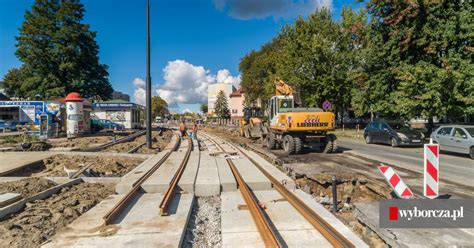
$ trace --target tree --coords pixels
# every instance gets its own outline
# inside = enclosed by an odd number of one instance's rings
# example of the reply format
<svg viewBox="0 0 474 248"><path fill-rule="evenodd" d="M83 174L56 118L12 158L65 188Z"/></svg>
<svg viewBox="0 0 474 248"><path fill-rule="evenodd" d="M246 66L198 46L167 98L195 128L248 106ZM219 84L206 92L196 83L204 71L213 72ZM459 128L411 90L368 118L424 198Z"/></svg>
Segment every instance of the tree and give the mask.
<svg viewBox="0 0 474 248"><path fill-rule="evenodd" d="M152 114L153 118L158 117L158 116L162 117L168 114L169 114L168 105L166 101L164 100L159 96L153 96L152 99Z"/></svg>
<svg viewBox="0 0 474 248"><path fill-rule="evenodd" d="M242 58L239 67L242 76L241 87L242 91L246 93L245 104L249 106L253 105L259 98L263 103L272 96L273 96L275 91L273 83L275 72L275 65L277 60L281 42L278 36L270 42L262 46L262 48L258 51L253 50Z"/></svg>
<svg viewBox="0 0 474 248"><path fill-rule="evenodd" d="M208 112L208 104L201 104L200 109L200 110L205 116Z"/></svg>
<svg viewBox="0 0 474 248"><path fill-rule="evenodd" d="M225 119L229 119L230 117L230 111L228 107L227 97L226 96L224 92L224 91L221 90L218 94L217 97L215 104L215 112L218 118Z"/></svg>
<svg viewBox="0 0 474 248"><path fill-rule="evenodd" d="M96 32L90 31L88 25L82 23L85 10L79 0L62 1L56 0L45 1L41 0L35 0L31 10L25 13L25 20L20 29L20 35L16 37L17 45L16 55L23 64L20 69L21 73L21 86L15 90L20 96L33 97L39 94L42 98L49 99L64 96L69 92L76 91L87 97L109 99L113 90L108 80L107 66L99 63L98 46L95 40ZM7 91L14 91L15 83L9 80L16 78L8 73L5 77Z"/></svg>
<svg viewBox="0 0 474 248"><path fill-rule="evenodd" d="M23 73L21 69L15 68L11 68L4 77L4 87L6 95L10 96L11 97L18 97L22 96L20 92L21 85L23 81Z"/></svg>
<svg viewBox="0 0 474 248"><path fill-rule="evenodd" d="M371 0L368 5L369 12L373 17L372 29L380 36L375 36L382 52L378 55L388 62L385 69L380 69L371 74L371 77L387 79L383 83L389 86L392 92L386 98L390 99L390 108L399 116L406 118L421 117L428 118L432 125L432 118L445 116L454 118L463 114L474 114L474 52L474 26L472 22L474 15L474 7L470 1L392 1Z"/></svg>

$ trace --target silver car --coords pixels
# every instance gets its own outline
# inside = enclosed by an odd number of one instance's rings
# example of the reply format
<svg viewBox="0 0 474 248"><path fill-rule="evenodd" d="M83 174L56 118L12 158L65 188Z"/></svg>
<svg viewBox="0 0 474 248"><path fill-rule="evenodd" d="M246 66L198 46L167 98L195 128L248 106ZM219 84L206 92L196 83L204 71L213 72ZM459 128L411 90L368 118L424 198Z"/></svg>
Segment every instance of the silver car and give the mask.
<svg viewBox="0 0 474 248"><path fill-rule="evenodd" d="M431 135L432 140L440 145L440 150L458 153L466 154L470 155L471 159L474 159L474 126L462 125L445 125L447 126L442 126L436 129Z"/></svg>

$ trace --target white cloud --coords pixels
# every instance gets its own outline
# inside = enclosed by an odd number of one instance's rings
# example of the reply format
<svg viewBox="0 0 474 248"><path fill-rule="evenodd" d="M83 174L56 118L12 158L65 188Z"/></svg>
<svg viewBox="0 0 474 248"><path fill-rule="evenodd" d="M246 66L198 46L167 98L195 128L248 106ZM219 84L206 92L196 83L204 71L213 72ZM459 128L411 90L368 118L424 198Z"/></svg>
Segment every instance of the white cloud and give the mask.
<svg viewBox="0 0 474 248"><path fill-rule="evenodd" d="M134 95L135 103L143 105L147 104L146 103L146 83L143 79L137 78L135 78L133 82L134 86Z"/></svg>
<svg viewBox="0 0 474 248"><path fill-rule="evenodd" d="M165 68L163 69L164 79L165 82L161 85L157 86L156 93L167 102L171 106L181 103L190 104L198 104L207 102L207 88L209 84L220 82L229 83L238 86L241 80L240 75L235 77L226 69L220 70L218 71L217 75L210 74L210 71L201 66L192 65L184 60L177 60L173 61L169 61Z"/></svg>
<svg viewBox="0 0 474 248"><path fill-rule="evenodd" d="M237 89L240 85L241 79L241 75L240 75L236 77L232 76L230 72L226 69L222 69L224 70L219 70L216 77L217 82L221 82L231 84L235 86Z"/></svg>
<svg viewBox="0 0 474 248"><path fill-rule="evenodd" d="M183 114L188 113L194 113L189 109L187 108L183 110L182 111Z"/></svg>
<svg viewBox="0 0 474 248"><path fill-rule="evenodd" d="M276 19L283 18L290 18L298 16L307 16L316 10L322 8L332 9L332 0L214 0L214 4L217 9L228 12L229 15L234 18L244 20L255 19L263 19L271 16Z"/></svg>

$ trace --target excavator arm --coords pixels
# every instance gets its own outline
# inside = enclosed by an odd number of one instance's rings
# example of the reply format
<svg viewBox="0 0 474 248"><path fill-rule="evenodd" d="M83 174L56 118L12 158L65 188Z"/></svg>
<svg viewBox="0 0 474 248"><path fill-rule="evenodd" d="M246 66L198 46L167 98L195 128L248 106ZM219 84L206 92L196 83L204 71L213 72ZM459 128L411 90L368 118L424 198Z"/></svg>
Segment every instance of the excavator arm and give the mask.
<svg viewBox="0 0 474 248"><path fill-rule="evenodd" d="M276 78L274 83L275 85L275 95L278 96L284 95L285 96L292 96L294 92L293 88L289 85L279 78Z"/></svg>

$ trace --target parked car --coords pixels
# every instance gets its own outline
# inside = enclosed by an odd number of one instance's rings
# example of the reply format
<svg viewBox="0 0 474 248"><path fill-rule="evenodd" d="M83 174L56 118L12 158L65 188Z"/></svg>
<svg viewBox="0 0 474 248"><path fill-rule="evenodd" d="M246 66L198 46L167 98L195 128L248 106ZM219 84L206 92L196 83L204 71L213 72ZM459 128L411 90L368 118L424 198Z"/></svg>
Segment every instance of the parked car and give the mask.
<svg viewBox="0 0 474 248"><path fill-rule="evenodd" d="M402 123L393 123L390 125L384 121L373 121L368 124L364 130L364 137L367 144L375 143L388 144L393 147L402 146L421 146L424 142L424 135L420 132L413 129L407 125Z"/></svg>
<svg viewBox="0 0 474 248"><path fill-rule="evenodd" d="M16 131L18 130L17 126L21 123L19 123L15 121L6 121L5 124L6 128L12 131Z"/></svg>
<svg viewBox="0 0 474 248"><path fill-rule="evenodd" d="M448 126L442 126L436 129L431 135L432 140L440 145L440 150L464 154L468 154L472 160L474 157L474 126L460 125L450 125Z"/></svg>
<svg viewBox="0 0 474 248"><path fill-rule="evenodd" d="M99 119L95 118L91 118L90 124L91 130L91 132L95 133L100 131L101 130L105 128L103 126Z"/></svg>
<svg viewBox="0 0 474 248"><path fill-rule="evenodd" d="M104 129L109 130L122 130L124 129L124 125L112 122L112 121L105 119L100 119L100 123L101 123Z"/></svg>
<svg viewBox="0 0 474 248"><path fill-rule="evenodd" d="M15 121L10 121L0 120L0 129L8 131L17 131L17 126L19 123Z"/></svg>

